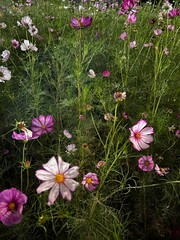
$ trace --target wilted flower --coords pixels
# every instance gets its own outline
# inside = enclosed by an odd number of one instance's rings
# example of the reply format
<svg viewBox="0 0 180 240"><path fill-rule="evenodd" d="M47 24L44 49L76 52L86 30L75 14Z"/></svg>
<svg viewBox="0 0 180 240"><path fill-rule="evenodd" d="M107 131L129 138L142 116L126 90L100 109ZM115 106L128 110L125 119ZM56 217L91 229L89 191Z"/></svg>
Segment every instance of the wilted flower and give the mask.
<svg viewBox="0 0 180 240"><path fill-rule="evenodd" d="M169 173L169 168L160 168L156 163L155 168L155 172L161 176L163 176Z"/></svg>
<svg viewBox="0 0 180 240"><path fill-rule="evenodd" d="M168 48L164 48L163 52L165 55L169 55L170 53L169 49Z"/></svg>
<svg viewBox="0 0 180 240"><path fill-rule="evenodd" d="M41 115L39 117L35 118L32 119L32 122L31 129L33 133L39 136L45 134L50 133L48 132L52 132L54 125L54 121L52 116L50 115L47 116Z"/></svg>
<svg viewBox="0 0 180 240"><path fill-rule="evenodd" d="M27 141L36 139L40 136L32 132L32 136L28 135L26 132L22 132L18 133L14 131L13 130L12 138L16 140Z"/></svg>
<svg viewBox="0 0 180 240"><path fill-rule="evenodd" d="M128 114L125 112L123 112L122 115L127 121L128 118Z"/></svg>
<svg viewBox="0 0 180 240"><path fill-rule="evenodd" d="M117 102L122 101L126 99L126 92L115 92L113 96L116 101Z"/></svg>
<svg viewBox="0 0 180 240"><path fill-rule="evenodd" d="M104 70L102 74L104 78L105 77L109 77L110 75L110 71L106 70Z"/></svg>
<svg viewBox="0 0 180 240"><path fill-rule="evenodd" d="M79 183L74 180L79 174L78 169L79 171L79 167L77 166L70 168L70 164L63 161L61 157L59 155L57 161L54 155L47 163L42 165L44 169L38 170L37 170L35 175L38 179L43 181L37 189L37 193L40 193L48 190L51 189L49 193L48 200L48 205L52 205L60 194L64 200L65 198L70 201L72 199L72 195L71 192L76 190L75 189L79 186Z"/></svg>
<svg viewBox="0 0 180 240"><path fill-rule="evenodd" d="M139 120L133 127L129 128L131 134L129 140L133 143L133 147L138 151L142 151L140 150L149 148L149 144L153 141L153 137L154 136L150 135L154 133L154 129L151 127L145 127L147 124L148 123L144 120Z"/></svg>
<svg viewBox="0 0 180 240"><path fill-rule="evenodd" d="M20 23L18 20L17 22L18 26L22 26L28 28L32 25L32 19L28 16L26 16L22 18Z"/></svg>
<svg viewBox="0 0 180 240"><path fill-rule="evenodd" d="M106 164L106 162L101 160L102 161L99 161L96 165L96 166L98 169L102 167Z"/></svg>
<svg viewBox="0 0 180 240"><path fill-rule="evenodd" d="M30 40L24 40L24 41L20 46L21 50L24 51L30 50L31 51L37 51L38 49L35 44L34 46L33 44L28 41Z"/></svg>
<svg viewBox="0 0 180 240"><path fill-rule="evenodd" d="M114 117L112 113L108 113L104 114L104 119L107 121L111 121L115 118Z"/></svg>
<svg viewBox="0 0 180 240"><path fill-rule="evenodd" d="M38 32L38 30L36 26L35 25L31 25L33 26L30 26L28 30L31 35L31 36L35 36Z"/></svg>
<svg viewBox="0 0 180 240"><path fill-rule="evenodd" d="M70 144L66 146L66 153L71 154L73 154L76 150L77 152L77 149L75 145L76 144Z"/></svg>
<svg viewBox="0 0 180 240"><path fill-rule="evenodd" d="M142 156L138 161L138 165L141 170L144 171L148 172L153 170L154 166L154 162L153 161L152 156Z"/></svg>
<svg viewBox="0 0 180 240"><path fill-rule="evenodd" d="M70 26L78 30L78 29L82 28L86 28L90 26L91 26L92 22L92 18L88 16L86 17L81 17L80 19L74 18L71 19L71 21Z"/></svg>
<svg viewBox="0 0 180 240"><path fill-rule="evenodd" d="M131 24L132 24L136 23L137 19L134 13L133 14L129 13L128 15L127 22Z"/></svg>
<svg viewBox="0 0 180 240"><path fill-rule="evenodd" d="M8 60L10 56L10 51L8 50L4 50L1 55L2 57L2 62L4 62L8 61Z"/></svg>
<svg viewBox="0 0 180 240"><path fill-rule="evenodd" d="M174 132L176 128L175 125L170 126L172 127L168 127L169 132Z"/></svg>
<svg viewBox="0 0 180 240"><path fill-rule="evenodd" d="M14 39L11 41L13 48L17 49L15 48L19 48L20 43L19 45L19 43L20 42L15 39Z"/></svg>
<svg viewBox="0 0 180 240"><path fill-rule="evenodd" d="M136 41L132 41L131 43L130 41L129 47L131 48L135 48L137 46Z"/></svg>
<svg viewBox="0 0 180 240"><path fill-rule="evenodd" d="M99 180L97 174L95 173L91 173L91 172L85 175L84 176L82 181L82 185L83 185L90 191L92 191L96 189L99 184Z"/></svg>
<svg viewBox="0 0 180 240"><path fill-rule="evenodd" d="M0 69L0 82L4 82L11 79L11 71L7 69L9 68L1 66Z"/></svg>
<svg viewBox="0 0 180 240"><path fill-rule="evenodd" d="M162 30L160 29L155 29L154 32L155 35L158 36L162 34Z"/></svg>
<svg viewBox="0 0 180 240"><path fill-rule="evenodd" d="M90 69L89 72L88 76L91 78L95 78L96 76L96 75L93 69Z"/></svg>
<svg viewBox="0 0 180 240"><path fill-rule="evenodd" d="M127 39L128 35L126 32L124 32L120 35L120 39L124 41Z"/></svg>
<svg viewBox="0 0 180 240"><path fill-rule="evenodd" d="M8 26L3 22L1 22L0 25L0 29L4 29Z"/></svg>
<svg viewBox="0 0 180 240"><path fill-rule="evenodd" d="M0 220L4 225L9 226L20 223L22 220L22 216L23 206L27 201L27 196L20 191L15 188L10 188L12 189L7 189L1 192L0 193Z"/></svg>
<svg viewBox="0 0 180 240"><path fill-rule="evenodd" d="M85 116L83 115L79 115L79 120L83 121L85 118Z"/></svg>
<svg viewBox="0 0 180 240"><path fill-rule="evenodd" d="M175 135L179 138L180 138L180 129L177 130Z"/></svg>
<svg viewBox="0 0 180 240"><path fill-rule="evenodd" d="M85 107L87 111L89 111L93 109L93 106L89 104L85 104L87 105Z"/></svg>
<svg viewBox="0 0 180 240"><path fill-rule="evenodd" d="M72 137L72 134L67 130L65 129L63 132L64 136L65 136L69 139L73 138Z"/></svg>

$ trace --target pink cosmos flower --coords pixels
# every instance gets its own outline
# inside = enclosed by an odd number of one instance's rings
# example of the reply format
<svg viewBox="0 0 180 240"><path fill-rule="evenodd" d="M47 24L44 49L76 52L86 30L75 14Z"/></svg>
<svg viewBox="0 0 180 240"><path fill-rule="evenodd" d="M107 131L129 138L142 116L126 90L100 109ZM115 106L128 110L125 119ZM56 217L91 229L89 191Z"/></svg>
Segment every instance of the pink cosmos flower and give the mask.
<svg viewBox="0 0 180 240"><path fill-rule="evenodd" d="M162 34L162 30L160 29L155 29L154 32L155 35L158 36Z"/></svg>
<svg viewBox="0 0 180 240"><path fill-rule="evenodd" d="M31 131L35 134L39 136L47 133L52 132L54 125L54 121L52 116L50 115L47 116L41 115L39 117L35 118L32 119Z"/></svg>
<svg viewBox="0 0 180 240"><path fill-rule="evenodd" d="M86 17L82 17L79 19L76 18L72 18L71 21L70 26L78 30L78 29L82 28L86 28L91 26L92 22L92 18L88 16Z"/></svg>
<svg viewBox="0 0 180 240"><path fill-rule="evenodd" d="M180 12L178 8L174 8L176 9L172 9L169 13L168 16L170 19L175 17L176 16L180 15Z"/></svg>
<svg viewBox="0 0 180 240"><path fill-rule="evenodd" d="M128 15L127 22L131 24L132 24L136 23L137 19L134 13L133 14L129 13Z"/></svg>
<svg viewBox="0 0 180 240"><path fill-rule="evenodd" d="M92 191L96 189L99 184L99 180L97 174L95 173L91 173L91 172L85 175L84 176L82 181L82 185L83 185L90 191Z"/></svg>
<svg viewBox="0 0 180 240"><path fill-rule="evenodd" d="M115 92L113 96L116 102L120 102L126 99L126 92L121 92L117 91L119 92Z"/></svg>
<svg viewBox="0 0 180 240"><path fill-rule="evenodd" d="M28 41L30 40L24 40L24 41L20 46L20 47L22 51L26 51L30 50L31 51L35 51L35 53L38 49L35 44L33 46L33 44Z"/></svg>
<svg viewBox="0 0 180 240"><path fill-rule="evenodd" d="M152 157L153 156L142 156L138 161L138 166L142 171L146 171L147 172L152 171L154 167L154 163Z"/></svg>
<svg viewBox="0 0 180 240"><path fill-rule="evenodd" d="M96 166L98 169L106 165L106 162L101 160L102 161L99 161L96 165Z"/></svg>
<svg viewBox="0 0 180 240"><path fill-rule="evenodd" d="M68 138L69 139L73 138L72 137L72 134L67 130L65 129L63 132L64 136Z"/></svg>
<svg viewBox="0 0 180 240"><path fill-rule="evenodd" d="M180 129L178 129L175 134L179 139L180 137Z"/></svg>
<svg viewBox="0 0 180 240"><path fill-rule="evenodd" d="M137 46L136 41L132 41L131 43L130 41L129 47L131 48L135 48Z"/></svg>
<svg viewBox="0 0 180 240"><path fill-rule="evenodd" d="M174 31L175 28L173 24L172 26L171 24L167 26L167 30L168 28L169 30Z"/></svg>
<svg viewBox="0 0 180 240"><path fill-rule="evenodd" d="M0 220L4 225L9 226L20 223L22 221L22 217L23 205L24 204L27 202L27 196L20 191L15 188L10 188L12 189L7 189L1 192L0 193Z"/></svg>
<svg viewBox="0 0 180 240"><path fill-rule="evenodd" d="M27 134L25 133L27 132L22 132L18 133L14 131L13 130L12 138L16 140L27 141L36 139L40 136L32 132L32 136L31 136Z"/></svg>
<svg viewBox="0 0 180 240"><path fill-rule="evenodd" d="M26 16L22 18L20 23L18 20L17 22L18 26L20 26L28 28L32 25L32 19L28 16Z"/></svg>
<svg viewBox="0 0 180 240"><path fill-rule="evenodd" d="M152 135L150 135L154 133L154 129L151 127L145 127L147 124L148 123L144 120L139 120L133 127L129 128L131 134L129 140L133 143L133 147L138 151L142 151L140 150L149 148L149 142L150 144L153 140L153 136Z"/></svg>
<svg viewBox="0 0 180 240"><path fill-rule="evenodd" d="M120 39L124 41L127 39L128 35L126 32L124 32L120 35Z"/></svg>
<svg viewBox="0 0 180 240"><path fill-rule="evenodd" d="M128 118L128 114L125 112L123 112L122 115L127 121Z"/></svg>
<svg viewBox="0 0 180 240"><path fill-rule="evenodd" d="M83 115L79 115L79 120L83 121L84 119L85 121L85 116Z"/></svg>
<svg viewBox="0 0 180 240"><path fill-rule="evenodd" d="M2 62L7 62L10 56L10 51L8 50L4 50L1 55L2 59Z"/></svg>
<svg viewBox="0 0 180 240"><path fill-rule="evenodd" d="M61 194L62 198L65 199L65 198L70 201L72 199L72 195L71 192L75 191L76 187L78 187L79 183L74 180L79 174L78 169L79 169L78 165L71 168L69 168L70 164L63 161L61 157L59 155L57 161L54 155L47 163L42 165L44 169L38 170L37 170L35 174L38 179L43 181L37 189L37 193L39 194L40 193L48 190L51 189L49 193L48 200L48 205L53 205L59 194Z"/></svg>
<svg viewBox="0 0 180 240"><path fill-rule="evenodd" d="M17 49L15 48L19 48L20 44L18 43L20 42L15 39L14 39L11 41L13 48Z"/></svg>
<svg viewBox="0 0 180 240"><path fill-rule="evenodd" d="M110 75L110 71L106 70L104 70L102 74L104 78L105 77L109 77Z"/></svg>
<svg viewBox="0 0 180 240"><path fill-rule="evenodd" d="M160 168L156 163L155 167L155 171L158 175L163 176L169 173L169 168Z"/></svg>

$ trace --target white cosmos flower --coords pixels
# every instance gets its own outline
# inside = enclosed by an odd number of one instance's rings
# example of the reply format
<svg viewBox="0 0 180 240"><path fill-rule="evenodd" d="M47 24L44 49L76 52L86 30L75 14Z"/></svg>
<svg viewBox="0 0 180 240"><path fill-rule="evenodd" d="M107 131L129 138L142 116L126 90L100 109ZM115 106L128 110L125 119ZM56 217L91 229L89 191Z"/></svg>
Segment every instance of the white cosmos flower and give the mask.
<svg viewBox="0 0 180 240"><path fill-rule="evenodd" d="M30 26L28 30L31 35L31 36L35 36L38 32L38 30L35 25L31 26Z"/></svg>
<svg viewBox="0 0 180 240"><path fill-rule="evenodd" d="M17 21L17 25L19 26L28 27L29 28L32 24L32 19L28 16L26 16L22 18L21 21L22 22Z"/></svg>
<svg viewBox="0 0 180 240"><path fill-rule="evenodd" d="M37 51L38 49L36 46L29 42L29 40L24 40L24 41L20 46L21 50L24 51L30 50L33 51Z"/></svg>
<svg viewBox="0 0 180 240"><path fill-rule="evenodd" d="M75 145L76 144L70 144L66 146L66 153L69 154L73 154L77 149Z"/></svg>
<svg viewBox="0 0 180 240"><path fill-rule="evenodd" d="M10 51L8 50L4 50L1 55L2 57L2 62L4 62L8 61L8 60L10 56Z"/></svg>
<svg viewBox="0 0 180 240"><path fill-rule="evenodd" d="M96 75L93 69L90 69L89 72L88 76L91 78L95 78L96 76Z"/></svg>
<svg viewBox="0 0 180 240"><path fill-rule="evenodd" d="M53 205L58 196L58 195L62 194L61 195L64 200L65 198L70 201L72 199L72 195L71 192L76 190L75 189L79 186L79 183L72 178L76 178L79 174L78 169L79 171L79 166L76 166L69 168L70 164L63 161L61 157L59 155L57 161L54 155L47 163L42 165L44 169L38 170L37 170L35 175L38 179L43 181L37 189L37 193L40 193L48 190L51 189L49 193L48 200L48 205Z"/></svg>
<svg viewBox="0 0 180 240"><path fill-rule="evenodd" d="M11 71L7 69L9 68L1 66L0 69L0 82L5 82L6 80L10 80L11 78Z"/></svg>

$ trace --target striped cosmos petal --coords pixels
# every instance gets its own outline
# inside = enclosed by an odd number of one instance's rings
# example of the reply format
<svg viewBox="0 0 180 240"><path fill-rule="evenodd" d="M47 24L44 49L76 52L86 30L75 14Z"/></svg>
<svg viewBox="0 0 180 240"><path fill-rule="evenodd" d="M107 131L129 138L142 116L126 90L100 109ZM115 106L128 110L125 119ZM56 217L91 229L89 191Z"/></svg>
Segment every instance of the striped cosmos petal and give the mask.
<svg viewBox="0 0 180 240"><path fill-rule="evenodd" d="M38 192L36 193L40 193L48 190L54 186L55 184L54 180L50 180L46 181L39 185L39 186L36 191Z"/></svg>
<svg viewBox="0 0 180 240"><path fill-rule="evenodd" d="M72 198L71 192L70 191L64 184L60 184L60 191L63 199L65 199L65 198L70 201Z"/></svg>

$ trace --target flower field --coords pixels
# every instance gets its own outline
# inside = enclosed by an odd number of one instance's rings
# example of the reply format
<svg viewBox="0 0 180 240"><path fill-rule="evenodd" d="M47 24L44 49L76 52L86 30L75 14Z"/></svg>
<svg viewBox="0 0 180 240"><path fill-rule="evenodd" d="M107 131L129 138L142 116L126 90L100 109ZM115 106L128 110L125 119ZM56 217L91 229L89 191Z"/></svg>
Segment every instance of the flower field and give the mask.
<svg viewBox="0 0 180 240"><path fill-rule="evenodd" d="M111 1L88 1L44 0L0 1L0 142L0 239L5 240L56 240L180 240L180 232L180 87L180 4L176 1L171 3L167 0L158 2L142 2L137 0Z"/></svg>

